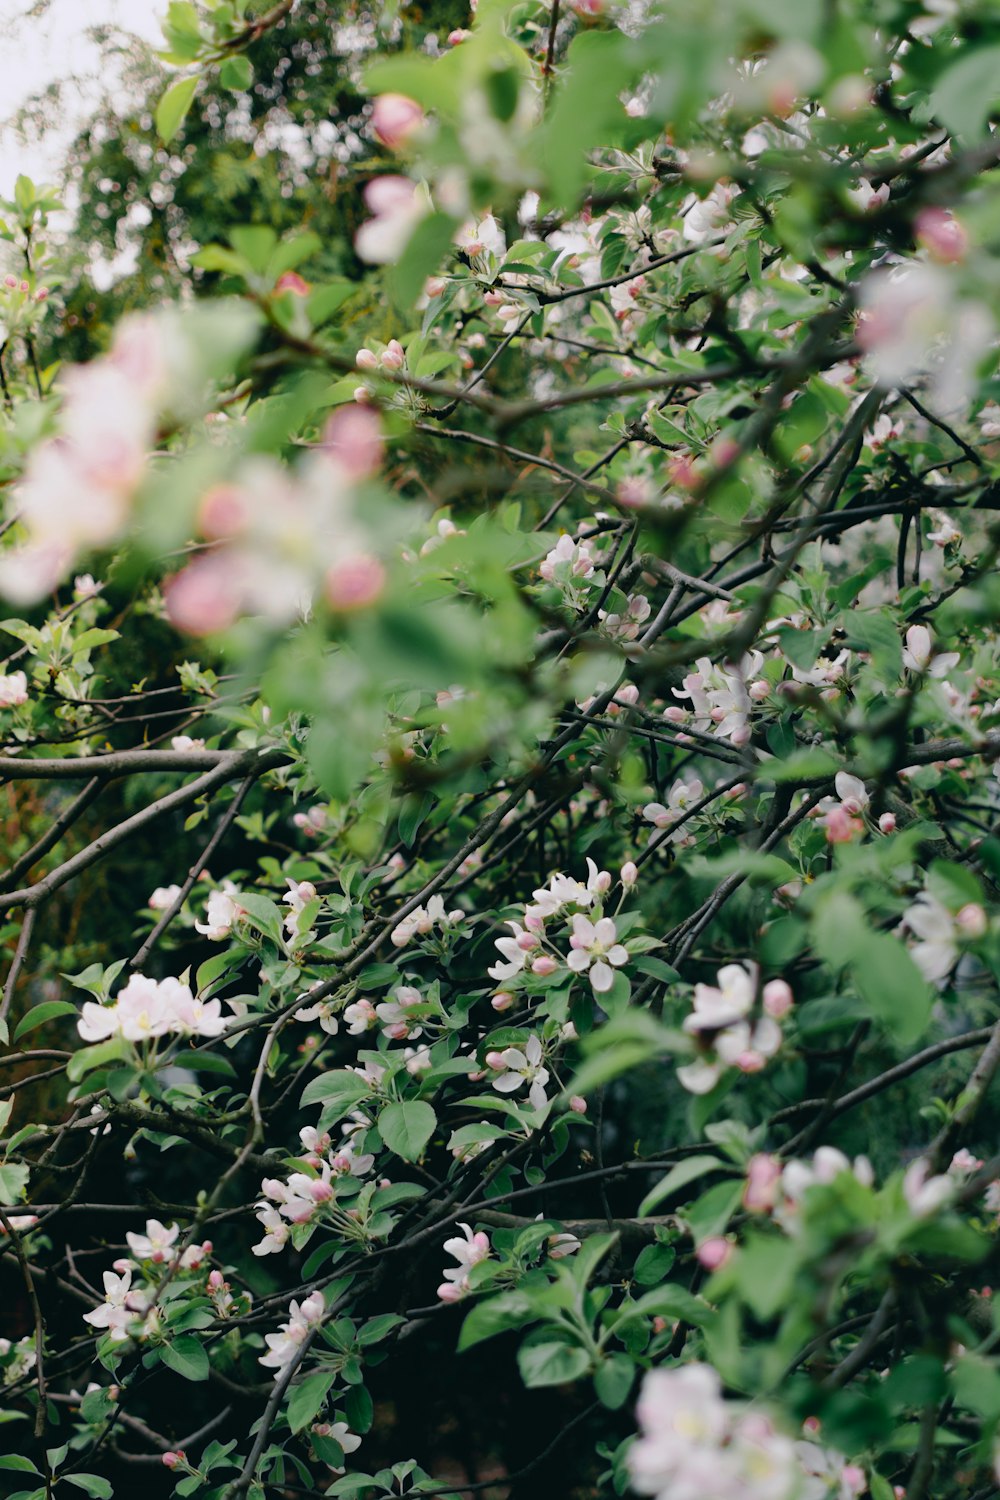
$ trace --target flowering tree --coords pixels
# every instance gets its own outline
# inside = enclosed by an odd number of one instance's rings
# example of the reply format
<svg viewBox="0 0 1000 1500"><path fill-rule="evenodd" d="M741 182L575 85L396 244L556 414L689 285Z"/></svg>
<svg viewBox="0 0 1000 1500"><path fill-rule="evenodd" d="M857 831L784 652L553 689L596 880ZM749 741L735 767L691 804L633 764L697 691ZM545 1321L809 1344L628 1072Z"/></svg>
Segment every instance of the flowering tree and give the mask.
<svg viewBox="0 0 1000 1500"><path fill-rule="evenodd" d="M564 1491L745 1500L995 1495L1000 1386L992 1292L1000 1198L991 1087L1000 1059L998 535L996 74L1000 17L988 0L753 1L625 7L483 0L467 26L409 49L392 15L329 51L371 106L340 158L359 213L357 275L329 276L329 247L314 230L243 225L177 251L181 296L121 318L104 353L60 366L60 304L70 251L49 228L57 196L23 178L4 212L0 592L6 602L0 706L6 829L0 1220L9 1324L0 1347L6 1443L0 1482L21 1500L154 1492L215 1497L528 1494L558 1467ZM156 109L159 162L177 173L209 87L249 96L263 43L279 58L295 5L173 0L164 27L171 80ZM441 1402L476 1432L469 1448L437 1441Z"/></svg>

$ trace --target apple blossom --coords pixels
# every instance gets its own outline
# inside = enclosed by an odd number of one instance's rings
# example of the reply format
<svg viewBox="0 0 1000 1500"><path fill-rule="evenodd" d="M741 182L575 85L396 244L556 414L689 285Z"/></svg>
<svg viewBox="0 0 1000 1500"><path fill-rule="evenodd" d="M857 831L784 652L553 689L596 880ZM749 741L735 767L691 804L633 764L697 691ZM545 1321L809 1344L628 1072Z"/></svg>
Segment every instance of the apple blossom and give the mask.
<svg viewBox="0 0 1000 1500"><path fill-rule="evenodd" d="M364 189L365 205L372 217L360 227L355 237L355 248L360 260L381 265L396 260L404 249L414 228L427 211L425 201L412 181L404 176L387 176L375 177Z"/></svg>
<svg viewBox="0 0 1000 1500"><path fill-rule="evenodd" d="M536 1034L530 1033L523 1049L513 1047L505 1048L499 1056L506 1071L491 1084L498 1092L506 1094L519 1090L524 1084L528 1085L529 1102L533 1110L542 1110L547 1102L545 1087L550 1075L543 1064L544 1060L541 1042Z"/></svg>
<svg viewBox="0 0 1000 1500"><path fill-rule="evenodd" d="M28 701L28 683L26 674L19 670L5 675L0 675L0 709L16 707L22 705Z"/></svg>
<svg viewBox="0 0 1000 1500"><path fill-rule="evenodd" d="M595 924L582 914L577 913L572 920L572 933L567 964L575 974L587 974L595 994L605 993L612 988L614 981L613 969L626 965L629 956L626 947L617 941L617 933L614 921L607 917L599 918Z"/></svg>
<svg viewBox="0 0 1000 1500"><path fill-rule="evenodd" d="M491 1250L489 1237L483 1231L473 1232L470 1225L460 1222L457 1227L462 1230L463 1237L453 1237L444 1242L443 1250L458 1262L457 1266L446 1268L443 1273L444 1279L438 1290L438 1297L444 1302L455 1302L469 1291L469 1273L473 1267L489 1257Z"/></svg>
<svg viewBox="0 0 1000 1500"><path fill-rule="evenodd" d="M316 1289L300 1303L292 1300L289 1305L290 1320L280 1326L280 1332L264 1336L268 1352L259 1359L259 1363L274 1370L276 1379L288 1365L296 1359L300 1349L307 1338L323 1321L325 1306L322 1292Z"/></svg>
<svg viewBox="0 0 1000 1500"><path fill-rule="evenodd" d="M397 93L386 93L375 98L372 113L372 127L379 140L391 150L399 151L425 123L424 112L414 100Z"/></svg>

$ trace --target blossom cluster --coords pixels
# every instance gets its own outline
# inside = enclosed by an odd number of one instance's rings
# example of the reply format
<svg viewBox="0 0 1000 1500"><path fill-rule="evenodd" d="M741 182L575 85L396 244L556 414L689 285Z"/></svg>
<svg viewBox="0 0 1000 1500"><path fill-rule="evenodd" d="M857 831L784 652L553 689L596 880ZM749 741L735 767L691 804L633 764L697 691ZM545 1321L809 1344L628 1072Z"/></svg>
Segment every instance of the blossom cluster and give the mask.
<svg viewBox="0 0 1000 1500"><path fill-rule="evenodd" d="M146 1221L145 1233L128 1232L125 1237L131 1256L116 1259L111 1270L102 1272L104 1299L98 1306L83 1315L85 1321L97 1330L106 1332L113 1345L132 1339L143 1340L158 1337L162 1332L162 1319L155 1301L155 1271L145 1269L151 1268L200 1274L214 1249L210 1241L190 1244L179 1256L174 1248L180 1233L178 1224L166 1226L156 1219ZM215 1276L218 1286L208 1288L217 1294L223 1286L221 1272L210 1271L209 1284ZM148 1278L140 1282L135 1280L137 1271Z"/></svg>
<svg viewBox="0 0 1000 1500"><path fill-rule="evenodd" d="M593 860L587 857L588 877L586 883L557 872L546 885L533 891L533 902L524 907L523 922L510 918L506 923L514 935L494 941L502 959L487 970L491 978L505 987L520 985L522 974L548 979L563 967L575 976L586 976L595 994L600 995L612 990L616 972L629 961L629 949L620 939L614 918L603 915L602 901L612 887L611 873L599 870ZM557 918L569 923L568 952L558 947L545 924Z"/></svg>
<svg viewBox="0 0 1000 1500"><path fill-rule="evenodd" d="M708 1364L690 1363L651 1371L645 1377L637 1407L640 1435L628 1450L627 1463L632 1486L638 1493L664 1500L700 1500L708 1494L715 1500L815 1500L836 1495L839 1499L862 1494L867 1484L863 1471L811 1442L795 1442L778 1428L765 1410L724 1399L719 1376Z"/></svg>
<svg viewBox="0 0 1000 1500"><path fill-rule="evenodd" d="M783 1038L780 1022L793 1006L792 991L786 982L778 979L769 981L762 988L759 1013L755 1014L758 983L754 969L731 963L718 972L716 985L696 984L693 996L693 1009L683 1022L683 1029L696 1040L699 1050L695 1060L678 1068L677 1077L685 1088L696 1094L708 1093L718 1083L725 1069L732 1067L745 1074L760 1072L781 1047Z"/></svg>
<svg viewBox="0 0 1000 1500"><path fill-rule="evenodd" d="M79 1035L86 1041L94 1043L118 1036L132 1043L144 1043L168 1036L215 1038L223 1032L227 1023L220 999L204 1000L193 994L189 986L177 978L169 977L160 981L135 973L109 1005L88 1001L83 1004L78 1022Z"/></svg>
<svg viewBox="0 0 1000 1500"><path fill-rule="evenodd" d="M338 1210L336 1202L337 1180L348 1177L359 1179L367 1175L375 1164L374 1154L359 1149L359 1139L369 1127L369 1121L356 1112L341 1128L342 1139L336 1146L328 1133L307 1125L299 1130L304 1160L311 1172L292 1172L286 1182L276 1178L264 1178L261 1184L262 1200L256 1204L256 1217L265 1231L264 1238L252 1248L256 1257L279 1252L288 1242L293 1225L307 1225L324 1218L334 1218L352 1214L352 1209Z"/></svg>

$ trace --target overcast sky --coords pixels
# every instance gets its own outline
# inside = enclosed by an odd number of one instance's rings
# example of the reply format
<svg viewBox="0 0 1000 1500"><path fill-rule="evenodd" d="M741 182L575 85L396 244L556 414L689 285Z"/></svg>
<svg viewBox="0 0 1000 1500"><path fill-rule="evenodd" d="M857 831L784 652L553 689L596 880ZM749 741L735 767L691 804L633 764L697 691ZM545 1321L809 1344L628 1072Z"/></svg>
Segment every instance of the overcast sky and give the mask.
<svg viewBox="0 0 1000 1500"><path fill-rule="evenodd" d="M75 130L86 117L108 81L106 69L102 76L100 52L86 32L94 25L117 26L151 41L160 41L159 18L166 10L166 0L0 0L0 196L10 197L19 171L40 182L50 180L57 174ZM64 111L53 120L42 141L23 141L4 123L31 97L55 80L73 80L74 87L66 93Z"/></svg>

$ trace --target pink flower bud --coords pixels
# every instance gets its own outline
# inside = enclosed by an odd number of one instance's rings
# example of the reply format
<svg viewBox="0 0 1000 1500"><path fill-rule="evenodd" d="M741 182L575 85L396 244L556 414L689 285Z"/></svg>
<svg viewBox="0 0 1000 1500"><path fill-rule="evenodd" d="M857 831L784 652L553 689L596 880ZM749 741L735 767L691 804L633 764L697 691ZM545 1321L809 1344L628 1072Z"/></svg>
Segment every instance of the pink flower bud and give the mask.
<svg viewBox="0 0 1000 1500"><path fill-rule="evenodd" d="M766 680L760 679L751 683L748 689L748 693L752 701L757 702L763 702L770 694L771 689L770 685Z"/></svg>
<svg viewBox="0 0 1000 1500"><path fill-rule="evenodd" d="M578 1095L573 1095L569 1101L569 1108L572 1112L582 1115L586 1113L587 1109L586 1099Z"/></svg>
<svg viewBox="0 0 1000 1500"><path fill-rule="evenodd" d="M763 1007L766 1014L776 1020L780 1020L787 1014L794 1004L793 992L787 982L781 979L774 979L765 984L763 991Z"/></svg>
<svg viewBox="0 0 1000 1500"><path fill-rule="evenodd" d="M626 889L632 889L637 882L639 875L638 866L632 861L626 861L622 866L620 872L620 879L622 886Z"/></svg>
<svg viewBox="0 0 1000 1500"><path fill-rule="evenodd" d="M546 977L555 972L558 967L557 961L549 955L543 954L537 957L532 963L531 968L533 973L542 977Z"/></svg>
<svg viewBox="0 0 1000 1500"><path fill-rule="evenodd" d="M36 302L44 302L49 297L50 293L48 287L42 286L36 290L35 297Z"/></svg>
<svg viewBox="0 0 1000 1500"><path fill-rule="evenodd" d="M216 1291L222 1290L225 1286L225 1280L222 1272L217 1269L213 1269L209 1275L207 1283L209 1290Z"/></svg>
<svg viewBox="0 0 1000 1500"><path fill-rule="evenodd" d="M758 1153L750 1159L747 1169L747 1179L743 1197L743 1204L747 1211L759 1213L770 1211L775 1205L782 1168L780 1161L774 1156L764 1153Z"/></svg>
<svg viewBox="0 0 1000 1500"><path fill-rule="evenodd" d="M491 1005L494 1010L498 1012L503 1012L509 1009L514 1003L514 995L509 992L499 992L492 997Z"/></svg>
<svg viewBox="0 0 1000 1500"><path fill-rule="evenodd" d="M503 303L503 294L497 291L487 291L484 295L483 300L486 305L500 307Z"/></svg>
<svg viewBox="0 0 1000 1500"><path fill-rule="evenodd" d="M310 284L297 272L290 270L281 275L275 285L275 292L279 294L287 292L300 297L307 297L311 290Z"/></svg>
<svg viewBox="0 0 1000 1500"><path fill-rule="evenodd" d="M323 448L351 480L366 479L379 471L383 457L383 444L380 421L377 413L369 408L360 410L345 404L338 408L327 421L322 438Z"/></svg>
<svg viewBox="0 0 1000 1500"><path fill-rule="evenodd" d="M851 1495L858 1496L864 1494L867 1488L867 1482L865 1472L860 1466L853 1464L846 1464L841 1472L841 1488Z"/></svg>
<svg viewBox="0 0 1000 1500"><path fill-rule="evenodd" d="M357 367L363 370L370 371L378 370L378 358L374 352L367 348L363 347L357 351L355 362Z"/></svg>
<svg viewBox="0 0 1000 1500"><path fill-rule="evenodd" d="M4 285L7 289L16 290L18 286L18 278L9 272L4 278Z"/></svg>
<svg viewBox="0 0 1000 1500"><path fill-rule="evenodd" d="M162 1454L161 1463L169 1469L173 1469L185 1462L185 1456L183 1450L169 1450Z"/></svg>
<svg viewBox="0 0 1000 1500"><path fill-rule="evenodd" d="M929 207L922 210L915 218L916 237L919 244L927 250L932 259L944 264L959 262L965 258L968 250L968 235L964 228L949 211L938 207Z"/></svg>
<svg viewBox="0 0 1000 1500"><path fill-rule="evenodd" d="M619 505L628 509L640 508L649 504L653 498L651 488L647 480L640 476L626 476L618 481L616 488L616 498Z"/></svg>
<svg viewBox="0 0 1000 1500"><path fill-rule="evenodd" d="M721 436L716 438L711 447L710 454L714 466L718 469L727 468L738 459L741 451L740 444L732 437Z"/></svg>
<svg viewBox="0 0 1000 1500"><path fill-rule="evenodd" d="M366 386L362 385L355 388L353 392L353 398L354 402L360 405L370 404L373 398L370 389Z"/></svg>
<svg viewBox="0 0 1000 1500"><path fill-rule="evenodd" d="M593 880L591 888L596 895L604 895L610 890L612 883L612 877L609 871L600 871L595 879Z"/></svg>
<svg viewBox="0 0 1000 1500"><path fill-rule="evenodd" d="M753 1074L762 1070L766 1064L766 1058L759 1052L751 1048L744 1051L737 1057L735 1065L738 1070L746 1074Z"/></svg>
<svg viewBox="0 0 1000 1500"><path fill-rule="evenodd" d="M330 608L339 613L347 613L367 607L375 603L382 594L386 580L386 571L378 559L366 554L357 554L332 565L327 571L324 587L325 596Z"/></svg>
<svg viewBox="0 0 1000 1500"><path fill-rule="evenodd" d="M880 832L884 834L889 834L895 831L896 827L896 818L893 813L889 812L883 814L879 817L878 824Z"/></svg>
<svg viewBox="0 0 1000 1500"><path fill-rule="evenodd" d="M447 39L449 45L454 47L459 45L468 39L473 34L469 29L456 28L449 33Z"/></svg>
<svg viewBox="0 0 1000 1500"><path fill-rule="evenodd" d="M218 540L233 536L245 530L249 520L249 508L246 495L238 486L230 484L219 484L211 487L204 493L198 507L198 526L202 535L209 540Z"/></svg>
<svg viewBox="0 0 1000 1500"><path fill-rule="evenodd" d="M977 903L967 903L957 913L955 919L956 925L964 937L971 940L975 940L984 936L987 930L987 918L983 907Z"/></svg>
<svg viewBox="0 0 1000 1500"><path fill-rule="evenodd" d="M698 487L699 479L693 457L689 454L675 454L668 463L668 471L672 483L679 488L690 491Z"/></svg>
<svg viewBox="0 0 1000 1500"><path fill-rule="evenodd" d="M425 124L425 115L419 104L402 94L389 93L376 97L372 114L372 127L379 140L392 151L398 151L413 134Z"/></svg>
<svg viewBox="0 0 1000 1500"><path fill-rule="evenodd" d="M517 947L523 951L528 952L532 951L538 947L538 937L533 933L528 931L524 931L517 936L516 943Z"/></svg>
<svg viewBox="0 0 1000 1500"><path fill-rule="evenodd" d="M705 1241L696 1249L696 1257L699 1262L706 1270L715 1271L721 1268L731 1258L734 1248L730 1241L722 1237L716 1236Z"/></svg>
<svg viewBox="0 0 1000 1500"><path fill-rule="evenodd" d="M22 280L19 285L20 292L26 295L30 292L30 283L26 280Z"/></svg>
<svg viewBox="0 0 1000 1500"><path fill-rule="evenodd" d="M506 1066L502 1053L493 1050L486 1054L485 1061L487 1066L496 1071L503 1070Z"/></svg>
<svg viewBox="0 0 1000 1500"><path fill-rule="evenodd" d="M663 717L666 721L675 724L681 724L686 722L688 717L688 712L678 705L672 705L665 708Z"/></svg>
<svg viewBox="0 0 1000 1500"><path fill-rule="evenodd" d="M427 279L424 285L424 293L429 298L434 298L441 295L447 286L447 279L443 277L432 277Z"/></svg>
<svg viewBox="0 0 1000 1500"><path fill-rule="evenodd" d="M186 634L202 636L220 632L233 623L239 611L242 593L237 566L229 556L220 551L198 557L164 585L164 592L167 616L175 627Z"/></svg>
<svg viewBox="0 0 1000 1500"><path fill-rule="evenodd" d="M826 836L829 843L834 844L851 842L857 833L861 831L861 827L856 818L852 817L845 806L838 804L827 813L824 820Z"/></svg>
<svg viewBox="0 0 1000 1500"><path fill-rule="evenodd" d="M380 361L382 368L392 371L397 371L405 365L405 352L401 344L395 339L391 339Z"/></svg>

